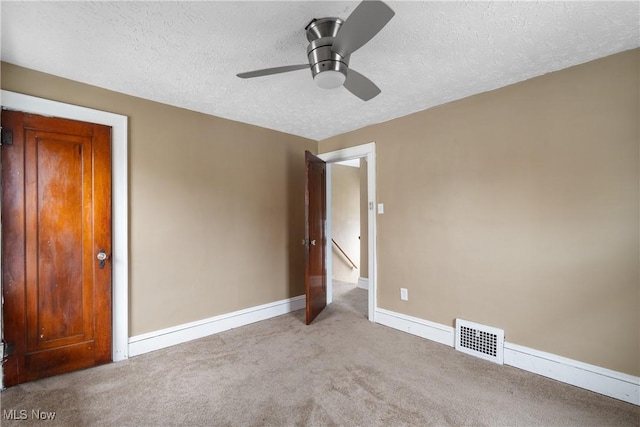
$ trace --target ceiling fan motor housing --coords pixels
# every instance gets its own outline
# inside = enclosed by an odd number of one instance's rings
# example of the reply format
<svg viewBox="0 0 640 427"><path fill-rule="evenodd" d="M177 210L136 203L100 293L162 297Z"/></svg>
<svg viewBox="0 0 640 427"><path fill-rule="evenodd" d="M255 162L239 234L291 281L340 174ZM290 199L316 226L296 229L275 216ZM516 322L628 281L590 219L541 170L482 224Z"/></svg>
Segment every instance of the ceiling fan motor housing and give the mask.
<svg viewBox="0 0 640 427"><path fill-rule="evenodd" d="M310 42L307 48L307 53L310 66L314 80L318 74L328 71L332 71L341 73L346 77L348 68L349 56L344 57L332 51L333 41L344 21L339 18L323 18L314 20L306 27L307 33L307 38Z"/></svg>
<svg viewBox="0 0 640 427"><path fill-rule="evenodd" d="M250 78L283 73L310 68L314 82L319 88L328 89L343 87L357 97L364 101L368 101L380 94L381 90L368 78L354 70L349 68L350 55L367 43L384 27L394 15L394 11L381 0L362 0L346 20L334 17L314 19L305 27L307 38L309 42L307 49L308 63L274 67L237 74L239 78Z"/></svg>

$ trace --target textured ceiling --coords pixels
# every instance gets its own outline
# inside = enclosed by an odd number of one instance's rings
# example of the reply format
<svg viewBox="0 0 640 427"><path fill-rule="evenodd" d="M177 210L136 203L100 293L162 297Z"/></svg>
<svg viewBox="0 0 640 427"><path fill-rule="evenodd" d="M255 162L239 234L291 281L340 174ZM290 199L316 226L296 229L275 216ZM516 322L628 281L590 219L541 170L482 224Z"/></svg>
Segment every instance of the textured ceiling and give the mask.
<svg viewBox="0 0 640 427"><path fill-rule="evenodd" d="M304 27L311 19L332 16L347 18L359 2L261 2L0 2L2 29L1 56L4 61L136 96L318 140L383 121L639 46L640 2L388 2L397 16L369 43L352 55L350 66L370 78L382 89L381 95L366 103L341 88L326 91L315 86L308 70L245 80L237 78L235 73L273 66L306 63L306 41Z"/></svg>

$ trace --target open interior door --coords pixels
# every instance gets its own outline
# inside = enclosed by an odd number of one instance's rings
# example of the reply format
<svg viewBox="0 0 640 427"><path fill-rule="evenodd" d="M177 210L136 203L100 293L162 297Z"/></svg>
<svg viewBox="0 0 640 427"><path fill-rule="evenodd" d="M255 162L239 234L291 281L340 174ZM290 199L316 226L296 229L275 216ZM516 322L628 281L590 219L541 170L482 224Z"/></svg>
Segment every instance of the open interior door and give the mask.
<svg viewBox="0 0 640 427"><path fill-rule="evenodd" d="M310 324L326 305L327 295L327 278L325 258L326 237L325 228L327 215L326 210L326 163L308 151L305 151L305 158L306 169L305 188L305 238L304 242L306 255L305 270L306 314L306 325Z"/></svg>

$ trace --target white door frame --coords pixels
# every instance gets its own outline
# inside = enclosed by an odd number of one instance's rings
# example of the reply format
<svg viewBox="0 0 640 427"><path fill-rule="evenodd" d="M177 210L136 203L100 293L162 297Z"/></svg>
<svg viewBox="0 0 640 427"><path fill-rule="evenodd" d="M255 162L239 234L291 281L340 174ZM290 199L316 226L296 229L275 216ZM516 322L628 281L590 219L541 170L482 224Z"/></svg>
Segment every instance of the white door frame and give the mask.
<svg viewBox="0 0 640 427"><path fill-rule="evenodd" d="M376 194L375 149L375 142L364 144L318 155L318 157L327 162L326 187L327 222L325 254L326 254L327 284L327 303L332 303L332 259L330 255L332 251L331 190L331 164L342 161L355 159L364 157L367 162L367 183L368 205L368 298L368 319L375 323L375 313L377 306L377 278L376 245L376 217L374 208L376 204L375 200Z"/></svg>
<svg viewBox="0 0 640 427"><path fill-rule="evenodd" d="M113 281L112 308L113 323L112 340L112 361L117 362L128 358L128 331L129 327L128 310L129 279L128 230L128 120L126 116L26 95L5 90L1 90L0 101L2 108L47 116L51 116L106 125L111 127L112 146L112 248ZM0 308L0 319L2 314Z"/></svg>

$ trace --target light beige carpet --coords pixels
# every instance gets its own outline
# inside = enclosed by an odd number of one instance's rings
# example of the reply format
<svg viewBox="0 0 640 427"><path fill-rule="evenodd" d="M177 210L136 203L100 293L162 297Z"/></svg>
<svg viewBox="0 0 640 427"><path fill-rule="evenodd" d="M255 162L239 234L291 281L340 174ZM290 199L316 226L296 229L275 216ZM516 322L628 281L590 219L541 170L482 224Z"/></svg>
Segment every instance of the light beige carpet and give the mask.
<svg viewBox="0 0 640 427"><path fill-rule="evenodd" d="M1 393L2 413L14 409L52 411L56 413L55 420L45 422L32 419L13 422L2 419L2 425L192 425L233 426L327 425L362 426L442 425L571 426L640 425L640 408L635 406L506 366L501 366L459 353L451 348L369 322L366 318L366 291L338 282L335 286L335 301L309 326L305 326L301 311L112 364L17 386Z"/></svg>

